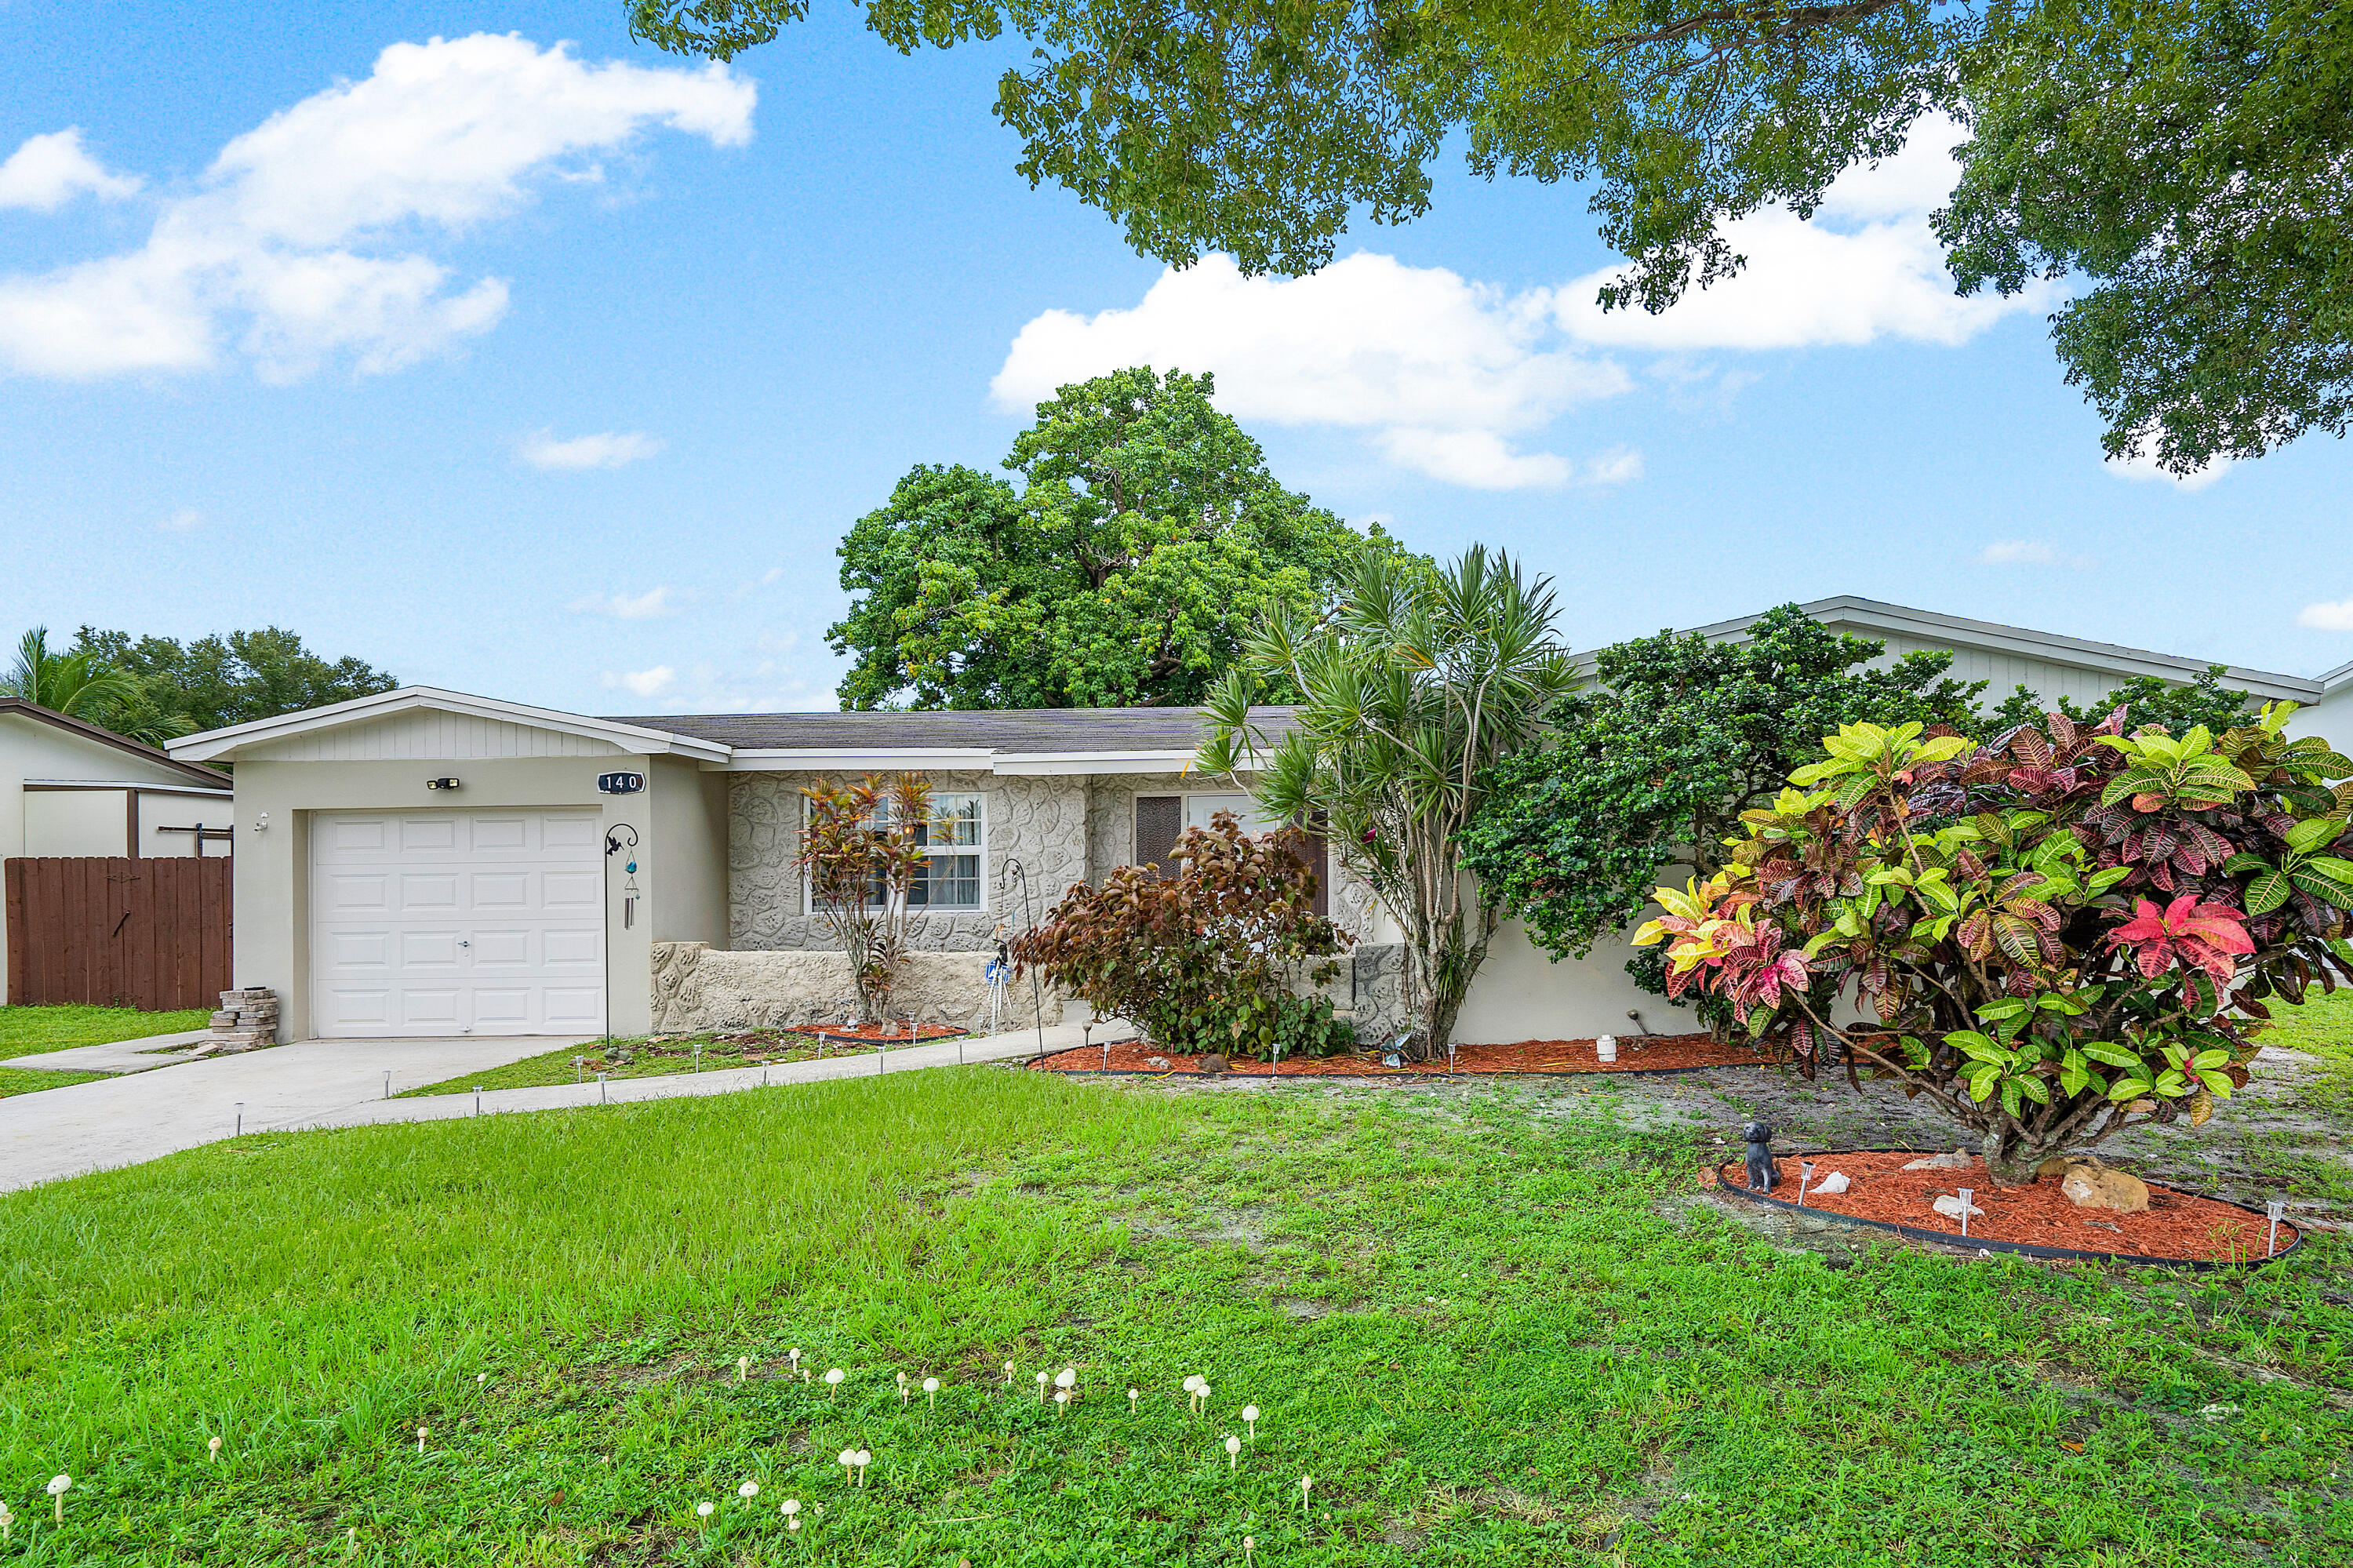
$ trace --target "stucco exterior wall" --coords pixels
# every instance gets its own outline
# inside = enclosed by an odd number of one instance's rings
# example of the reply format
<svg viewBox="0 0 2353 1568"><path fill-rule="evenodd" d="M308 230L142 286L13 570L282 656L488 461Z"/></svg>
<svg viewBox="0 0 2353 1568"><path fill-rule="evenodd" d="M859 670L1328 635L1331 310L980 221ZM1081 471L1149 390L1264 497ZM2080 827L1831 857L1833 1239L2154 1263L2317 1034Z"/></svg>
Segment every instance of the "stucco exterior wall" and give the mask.
<svg viewBox="0 0 2353 1568"><path fill-rule="evenodd" d="M910 920L909 941L917 951L980 952L993 948L992 935L1000 922L1017 934L1031 917L1040 921L1071 884L1086 878L1088 863L1087 779L1082 777L1004 777L975 772L944 772L928 775L935 791L981 793L984 803L982 906L976 911L916 915ZM802 824L800 789L826 776L791 771L730 775L728 861L730 946L738 950L803 950L833 948L836 945L807 906L802 879L793 867ZM1026 913L1019 885L998 885L1008 859L1019 860L1030 889Z"/></svg>
<svg viewBox="0 0 2353 1568"><path fill-rule="evenodd" d="M848 1023L855 1013L855 996L848 962L839 951L808 950L723 951L699 942L657 942L652 954L652 1030L661 1033L787 1027L815 1022ZM892 995L892 1017L982 1032L992 1025L985 953L925 951L911 954ZM1029 1026L1039 1019L1031 986L1026 979L999 996L995 1026L1007 1030ZM1050 987L1042 994L1046 1024L1061 1022L1061 1000Z"/></svg>
<svg viewBox="0 0 2353 1568"><path fill-rule="evenodd" d="M725 944L728 931L728 782L725 774L703 771L691 759L670 757L652 758L649 782L649 811L662 853L649 861L653 940Z"/></svg>

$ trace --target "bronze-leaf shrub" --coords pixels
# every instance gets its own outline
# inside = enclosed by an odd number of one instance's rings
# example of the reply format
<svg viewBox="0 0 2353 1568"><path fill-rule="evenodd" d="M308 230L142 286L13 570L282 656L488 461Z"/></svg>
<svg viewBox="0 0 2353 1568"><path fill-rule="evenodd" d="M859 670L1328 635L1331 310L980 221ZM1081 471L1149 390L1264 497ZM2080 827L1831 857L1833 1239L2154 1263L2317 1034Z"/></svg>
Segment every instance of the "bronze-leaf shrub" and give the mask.
<svg viewBox="0 0 2353 1568"><path fill-rule="evenodd" d="M1099 1016L1128 1019L1164 1049L1180 1053L1223 1053L1266 1060L1277 1054L1331 1054L1353 1043L1350 1029L1334 1016L1329 999L1293 995L1291 983L1303 977L1323 984L1338 974L1337 958L1354 938L1313 907L1316 881L1293 832L1247 835L1231 813L1219 812L1210 830L1189 829L1174 847L1174 868L1162 875L1146 867L1118 867L1098 886L1074 884L1041 926L1012 945L1017 963L1036 969L1065 993L1087 1001Z"/></svg>

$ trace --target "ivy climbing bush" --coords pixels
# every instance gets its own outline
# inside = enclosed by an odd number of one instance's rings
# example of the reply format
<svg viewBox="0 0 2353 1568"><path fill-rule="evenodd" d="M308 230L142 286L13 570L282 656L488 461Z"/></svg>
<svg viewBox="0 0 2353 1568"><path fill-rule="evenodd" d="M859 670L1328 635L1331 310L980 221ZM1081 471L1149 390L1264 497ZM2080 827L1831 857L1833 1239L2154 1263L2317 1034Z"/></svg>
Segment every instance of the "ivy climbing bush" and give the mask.
<svg viewBox="0 0 2353 1568"><path fill-rule="evenodd" d="M1279 1054L1329 1054L1354 1044L1350 1027L1335 1016L1329 998L1294 995L1292 984L1303 978L1322 985L1338 975L1337 959L1353 938L1335 922L1313 912L1316 880L1294 833L1246 834L1232 813L1219 812L1208 829L1189 829L1175 845L1173 873L1130 865L1114 869L1099 886L1074 884L1040 926L1013 944L1013 958L1103 1015L1131 1020L1162 1048L1180 1053L1221 1053L1264 1059Z"/></svg>
<svg viewBox="0 0 2353 1568"><path fill-rule="evenodd" d="M1976 1134L1997 1181L2022 1181L2040 1159L2147 1119L2200 1124L2246 1077L2267 1001L2353 977L2346 925L2353 901L2353 764L2317 737L2287 739L2288 703L2217 737L2200 726L2178 737L2153 725L2126 736L2123 709L2087 727L2057 712L1980 745L1915 724L1844 726L1771 805L1746 811L1719 873L1656 893L1664 914L1635 933L1638 946L1664 945L1670 992L1720 997L1756 1037L1782 1049L1807 1072L1835 1055L1859 1089L1862 1073L1927 1097ZM1851 1000L1872 1022L1834 1024L1839 1001Z"/></svg>

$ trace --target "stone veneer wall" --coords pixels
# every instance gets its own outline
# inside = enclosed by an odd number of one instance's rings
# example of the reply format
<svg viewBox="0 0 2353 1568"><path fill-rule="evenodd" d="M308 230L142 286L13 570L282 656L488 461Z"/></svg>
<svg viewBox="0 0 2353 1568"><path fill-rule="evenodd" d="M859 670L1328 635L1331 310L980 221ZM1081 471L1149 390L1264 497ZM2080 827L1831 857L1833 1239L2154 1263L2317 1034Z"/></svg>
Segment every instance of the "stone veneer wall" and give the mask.
<svg viewBox="0 0 2353 1568"><path fill-rule="evenodd" d="M1030 887L1028 916L1041 920L1071 883L1085 879L1089 873L1088 780L1083 777L1005 777L976 772L944 772L929 776L939 792L976 792L986 796L982 911L916 916L910 922L909 942L918 951L979 953L988 950L999 922L1015 935L1026 927L1019 885L998 892L998 879L1008 859L1018 857ZM800 789L821 776L803 773L760 772L733 775L730 787L729 886L731 947L738 951L833 949L835 944L805 905L802 878L793 866L802 823Z"/></svg>
<svg viewBox="0 0 2353 1568"><path fill-rule="evenodd" d="M664 942L653 944L652 1031L663 1034L849 1022L856 1001L847 961L839 951L790 950L718 950L700 942ZM989 995L984 977L985 953L925 951L911 954L893 995L892 1016L982 1032L990 1027ZM1031 1026L1039 1018L1027 979L1007 988L996 1022L1003 1031ZM1045 1023L1060 1022L1062 1001L1050 987L1043 991Z"/></svg>

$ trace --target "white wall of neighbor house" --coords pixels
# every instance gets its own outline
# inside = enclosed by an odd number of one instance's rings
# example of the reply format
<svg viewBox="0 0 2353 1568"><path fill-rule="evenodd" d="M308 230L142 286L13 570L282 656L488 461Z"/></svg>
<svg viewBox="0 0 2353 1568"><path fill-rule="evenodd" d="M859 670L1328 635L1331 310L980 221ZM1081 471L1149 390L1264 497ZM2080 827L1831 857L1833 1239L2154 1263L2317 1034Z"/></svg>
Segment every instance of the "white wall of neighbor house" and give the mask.
<svg viewBox="0 0 2353 1568"><path fill-rule="evenodd" d="M679 781L647 757L624 754L607 747L600 756L297 761L240 758L236 773L243 824L234 874L237 916L233 953L237 985L271 987L281 997L281 1027L289 1039L310 1039L311 828L321 814L346 811L419 812L575 807L597 810L606 831L625 821L638 829L641 901L634 923L624 923L622 866L610 867L604 916L610 946L610 1001L616 1032L644 1033L650 1020L651 943L662 922L659 896L668 885L651 874L667 852L662 829L675 821L667 810L649 810L648 796L606 796L595 788L600 771L647 772L649 795ZM428 790L427 779L447 775L461 779L455 791Z"/></svg>
<svg viewBox="0 0 2353 1568"><path fill-rule="evenodd" d="M44 857L121 857L128 853L128 815L123 790L44 789L37 787L24 790L24 854Z"/></svg>
<svg viewBox="0 0 2353 1568"><path fill-rule="evenodd" d="M2316 736L2331 742L2338 751L2353 757L2353 681L2349 681L2324 697L2303 707L2290 717L2286 729L2292 737Z"/></svg>

